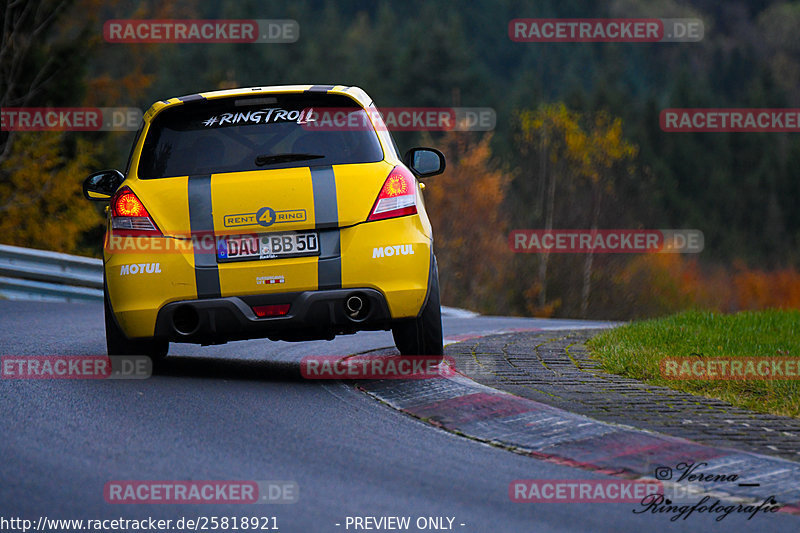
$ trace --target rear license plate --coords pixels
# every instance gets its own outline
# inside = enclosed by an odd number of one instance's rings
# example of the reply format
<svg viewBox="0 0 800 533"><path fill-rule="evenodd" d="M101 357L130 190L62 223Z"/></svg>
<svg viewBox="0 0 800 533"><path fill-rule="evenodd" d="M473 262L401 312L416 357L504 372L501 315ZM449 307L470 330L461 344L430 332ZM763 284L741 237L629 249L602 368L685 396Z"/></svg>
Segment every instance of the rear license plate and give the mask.
<svg viewBox="0 0 800 533"><path fill-rule="evenodd" d="M217 262L223 262L274 259L292 257L315 256L319 255L319 240L317 232L284 232L279 233L256 235L241 235L221 237L217 241Z"/></svg>

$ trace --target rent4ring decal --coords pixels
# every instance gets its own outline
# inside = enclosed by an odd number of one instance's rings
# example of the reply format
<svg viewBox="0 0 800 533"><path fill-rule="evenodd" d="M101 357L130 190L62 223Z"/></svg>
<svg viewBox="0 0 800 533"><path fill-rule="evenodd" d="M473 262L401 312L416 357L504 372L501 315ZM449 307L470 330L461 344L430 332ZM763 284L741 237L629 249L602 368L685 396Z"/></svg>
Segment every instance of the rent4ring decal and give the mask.
<svg viewBox="0 0 800 533"><path fill-rule="evenodd" d="M305 221L307 217L306 210L302 209L286 210L277 211L269 207L263 207L254 213L249 213L225 215L224 222L224 227L233 227L255 225L259 225L267 227L277 223L298 222Z"/></svg>

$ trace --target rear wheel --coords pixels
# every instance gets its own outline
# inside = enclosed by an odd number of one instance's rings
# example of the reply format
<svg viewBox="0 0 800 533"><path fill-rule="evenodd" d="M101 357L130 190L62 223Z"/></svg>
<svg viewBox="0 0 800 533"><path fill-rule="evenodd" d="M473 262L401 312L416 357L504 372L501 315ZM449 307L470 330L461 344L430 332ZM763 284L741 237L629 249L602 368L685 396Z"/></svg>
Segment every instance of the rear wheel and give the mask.
<svg viewBox="0 0 800 533"><path fill-rule="evenodd" d="M443 339L438 278L438 267L434 256L433 275L430 290L427 301L419 317L396 325L392 328L393 338L398 349L402 355L443 355Z"/></svg>
<svg viewBox="0 0 800 533"><path fill-rule="evenodd" d="M107 290L104 285L104 309L107 352L110 357L132 355L146 355L150 357L154 366L167 356L169 344L167 340L159 338L139 339L130 339L126 337L124 333L118 325L114 316L109 299Z"/></svg>

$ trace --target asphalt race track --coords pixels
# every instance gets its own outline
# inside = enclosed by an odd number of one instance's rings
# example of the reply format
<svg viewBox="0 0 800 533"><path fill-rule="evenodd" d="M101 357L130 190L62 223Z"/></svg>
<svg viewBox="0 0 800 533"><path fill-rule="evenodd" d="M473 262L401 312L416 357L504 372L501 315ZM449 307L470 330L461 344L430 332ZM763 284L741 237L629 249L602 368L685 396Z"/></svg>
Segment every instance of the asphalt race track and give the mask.
<svg viewBox="0 0 800 533"><path fill-rule="evenodd" d="M341 337L332 342L284 343L251 340L212 347L173 344L165 373L146 380L0 380L0 414L3 424L0 452L0 516L37 520L41 516L64 519L128 518L274 517L280 532L356 531L346 517L410 516L412 526L419 517L444 517L442 525L463 532L636 531L800 531L800 518L783 513L751 519L733 514L720 523L708 514L695 514L675 524L665 515L633 514L634 504L518 504L509 500L508 484L515 479L601 479L607 476L535 459L452 435L392 409L341 381L306 381L299 377L299 360L306 355L341 355L392 346L391 334L382 332ZM66 304L1 301L0 306L0 355L101 355L105 353L101 304ZM300 486L298 503L237 505L109 504L104 500L103 486L111 480L289 480ZM446 337L519 328L598 326L580 321L454 316L445 317Z"/></svg>

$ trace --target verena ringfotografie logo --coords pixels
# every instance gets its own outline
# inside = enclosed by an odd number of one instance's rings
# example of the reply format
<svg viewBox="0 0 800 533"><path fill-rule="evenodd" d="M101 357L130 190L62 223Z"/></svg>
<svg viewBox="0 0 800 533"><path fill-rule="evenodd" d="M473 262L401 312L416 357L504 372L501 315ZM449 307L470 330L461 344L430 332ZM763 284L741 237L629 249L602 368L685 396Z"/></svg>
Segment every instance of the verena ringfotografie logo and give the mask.
<svg viewBox="0 0 800 533"><path fill-rule="evenodd" d="M509 236L509 247L516 253L701 253L704 247L703 233L698 230L645 230L611 229L601 230L577 229L525 230L512 230Z"/></svg>
<svg viewBox="0 0 800 533"><path fill-rule="evenodd" d="M353 357L333 356L306 356L301 361L301 375L307 379L340 379L344 380L369 379L424 379L437 378L455 375L455 361L449 356L400 356L366 355Z"/></svg>
<svg viewBox="0 0 800 533"><path fill-rule="evenodd" d="M110 504L277 504L296 503L299 499L299 485L293 481L249 481L215 480L196 481L180 480L121 480L107 482L104 486L104 500Z"/></svg>
<svg viewBox="0 0 800 533"><path fill-rule="evenodd" d="M795 108L787 109L757 108L674 108L661 111L659 120L662 131L671 132L800 132L800 109Z"/></svg>
<svg viewBox="0 0 800 533"><path fill-rule="evenodd" d="M543 18L541 19L514 19L509 22L508 29L509 38L516 42L541 43L574 42L624 42L637 43L660 42L696 42L702 40L704 35L704 25L700 19L670 19L600 18Z"/></svg>
<svg viewBox="0 0 800 533"><path fill-rule="evenodd" d="M152 360L146 356L122 356L110 358L106 356L65 356L61 355L45 356L19 356L8 355L0 357L0 376L4 379L145 379L152 376Z"/></svg>
<svg viewBox="0 0 800 533"><path fill-rule="evenodd" d="M655 479L633 480L528 479L511 481L508 488L509 498L516 503L633 503L638 504L632 508L632 514L650 514L668 517L670 521L685 520L694 513L712 515L718 523L731 514L745 515L748 521L756 516L778 512L781 506L772 495L749 504L726 503L706 493L716 485L721 488L728 484L735 484L740 476L728 473L720 474L716 468L712 473L697 470L708 463L679 463L676 469L683 472L678 480L672 480L672 468L660 466L655 469ZM758 486L758 483L748 483L747 486Z"/></svg>
<svg viewBox="0 0 800 533"><path fill-rule="evenodd" d="M800 379L800 358L794 357L696 357L663 358L660 362L660 369L662 377L672 380L795 380Z"/></svg>
<svg viewBox="0 0 800 533"><path fill-rule="evenodd" d="M104 23L103 32L105 41L111 43L293 43L299 39L299 26L296 20L288 19L269 20L265 19L225 20L109 20Z"/></svg>
<svg viewBox="0 0 800 533"><path fill-rule="evenodd" d="M137 131L142 121L143 114L140 109L123 107L113 108L78 107L26 107L22 108L7 107L0 109L0 130L5 131Z"/></svg>
<svg viewBox="0 0 800 533"><path fill-rule="evenodd" d="M669 487L670 491L649 495L642 499L639 507L633 510L633 514L647 514L668 517L670 521L687 520L693 513L713 515L716 522L720 522L732 514L745 516L748 521L757 516L779 512L782 506L777 501L774 495L759 496L757 500L749 503L725 503L710 494L717 490L730 491L732 487L758 487L762 485L754 479L745 480L735 471L723 470L719 464L711 465L707 462L685 461L673 466L658 465L654 471L655 479Z"/></svg>

